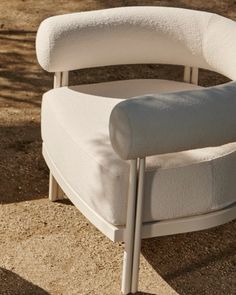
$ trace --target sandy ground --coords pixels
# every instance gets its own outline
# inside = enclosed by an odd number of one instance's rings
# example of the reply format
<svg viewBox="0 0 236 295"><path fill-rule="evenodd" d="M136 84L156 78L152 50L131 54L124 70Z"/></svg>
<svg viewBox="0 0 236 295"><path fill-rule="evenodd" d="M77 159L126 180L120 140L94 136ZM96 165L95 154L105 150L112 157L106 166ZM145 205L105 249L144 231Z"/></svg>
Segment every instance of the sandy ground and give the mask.
<svg viewBox="0 0 236 295"><path fill-rule="evenodd" d="M189 7L211 11L236 19L236 1L205 1L201 0L185 1L111 1L73 0L69 1L23 0L0 0L0 7L0 178L0 295L75 294L120 294L120 276L123 245L112 243L93 227L80 213L76 208L67 201L51 203L47 200L48 180L48 171L41 155L40 120L41 94L52 87L52 76L42 71L36 63L34 46L35 34L40 21L51 15L77 11L127 5L159 5ZM143 241L142 248L140 287L142 295L178 294L189 295L236 295L236 221L217 228L201 232L151 239ZM180 79L182 69L169 67L165 70L159 66L151 65L147 66L127 66L85 70L73 73L73 83L94 82L126 78L153 77L165 77L170 74L172 78ZM222 77L201 72L200 85L212 85L226 81ZM161 279L160 275L167 281Z"/></svg>

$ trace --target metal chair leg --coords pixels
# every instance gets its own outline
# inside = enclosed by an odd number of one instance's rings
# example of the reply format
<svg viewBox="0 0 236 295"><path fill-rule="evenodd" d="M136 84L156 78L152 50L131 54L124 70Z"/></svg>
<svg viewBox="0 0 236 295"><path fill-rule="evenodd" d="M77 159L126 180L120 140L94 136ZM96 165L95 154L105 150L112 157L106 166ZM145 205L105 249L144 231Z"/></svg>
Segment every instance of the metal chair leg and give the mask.
<svg viewBox="0 0 236 295"><path fill-rule="evenodd" d="M54 177L50 171L49 180L49 200L51 201L55 201L60 200L64 198L64 193Z"/></svg>
<svg viewBox="0 0 236 295"><path fill-rule="evenodd" d="M133 259L132 280L131 289L131 293L136 293L138 289L139 267L140 261L141 243L141 239L143 208L143 202L144 188L145 166L145 158L139 160L139 164L138 183L137 199L136 206L136 212L135 229L134 246Z"/></svg>
<svg viewBox="0 0 236 295"><path fill-rule="evenodd" d="M145 159L140 159L139 161L138 178L137 175L137 160L131 160L129 192L127 210L127 217L126 228L125 241L124 262L123 267L122 290L122 294L136 293L138 288L139 263L140 259L141 241L142 218L143 204L144 183L145 169Z"/></svg>
<svg viewBox="0 0 236 295"><path fill-rule="evenodd" d="M137 176L137 160L132 160L131 163L130 168L129 191L127 209L127 215L125 235L125 245L123 265L122 283L122 287L121 289L123 294L128 294L131 292L132 270L133 258L134 240L135 220L136 198Z"/></svg>

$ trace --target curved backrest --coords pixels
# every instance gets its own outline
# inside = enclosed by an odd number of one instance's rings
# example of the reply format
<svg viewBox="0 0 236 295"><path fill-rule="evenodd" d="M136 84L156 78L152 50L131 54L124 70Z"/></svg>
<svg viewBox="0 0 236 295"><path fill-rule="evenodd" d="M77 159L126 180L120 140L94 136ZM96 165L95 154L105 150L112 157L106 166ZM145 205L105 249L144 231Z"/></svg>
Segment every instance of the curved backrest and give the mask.
<svg viewBox="0 0 236 295"><path fill-rule="evenodd" d="M177 8L157 7L125 7L77 13L52 17L42 22L38 31L36 42L37 57L40 64L44 69L51 72L64 71L100 66L122 64L155 63L174 64L205 68L219 72L232 79L236 79L236 24L231 20L211 13Z"/></svg>

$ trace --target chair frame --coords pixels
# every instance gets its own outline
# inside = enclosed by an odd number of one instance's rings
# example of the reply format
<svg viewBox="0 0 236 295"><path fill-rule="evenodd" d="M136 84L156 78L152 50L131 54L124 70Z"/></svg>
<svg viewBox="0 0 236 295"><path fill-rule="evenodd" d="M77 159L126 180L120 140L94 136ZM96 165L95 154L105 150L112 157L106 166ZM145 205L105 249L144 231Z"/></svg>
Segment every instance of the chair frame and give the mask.
<svg viewBox="0 0 236 295"><path fill-rule="evenodd" d="M126 226L115 226L109 223L90 208L87 205L75 192L68 184L57 169L50 157L45 146L43 144L43 154L48 166L50 170L49 183L49 199L52 201L60 200L66 195L72 202L85 216L92 223L109 238L114 242L125 241L124 252L122 284L122 294L136 293L138 289L139 263L141 248L141 239L174 234L201 230L217 226L233 220L236 215L236 204L220 210L213 212L196 216L160 221L145 223L142 222L142 216L143 198L145 174L145 158L130 160L130 171ZM184 72L184 82L194 84L198 84L198 68L193 68L185 65ZM61 87L69 85L69 72L57 72L54 76L54 88Z"/></svg>

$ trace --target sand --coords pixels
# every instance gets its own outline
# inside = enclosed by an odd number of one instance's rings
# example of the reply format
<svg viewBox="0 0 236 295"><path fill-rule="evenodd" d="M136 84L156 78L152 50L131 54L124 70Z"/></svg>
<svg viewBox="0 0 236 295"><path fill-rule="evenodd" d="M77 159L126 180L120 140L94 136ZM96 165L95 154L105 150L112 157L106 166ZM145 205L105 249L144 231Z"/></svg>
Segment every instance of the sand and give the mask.
<svg viewBox="0 0 236 295"><path fill-rule="evenodd" d="M123 248L123 244L114 244L93 227L68 200L52 203L47 200L48 182L48 171L41 154L40 119L41 94L52 87L52 75L41 70L36 61L34 45L37 26L47 16L71 12L126 5L163 5L195 8L219 13L236 20L236 1L205 1L201 0L187 1L68 1L64 0L52 1L40 0L36 1L1 0L0 5L0 177L0 295L77 294L120 294L120 288ZM230 295L236 294L236 221L217 228L200 232L143 240L142 247L140 286L140 294L153 295L177 294L190 295ZM85 70L73 72L72 83L87 83L128 78L151 78L155 77L181 79L182 71L179 67L164 67L155 65L137 65ZM224 77L200 71L200 85L214 85L226 81Z"/></svg>

